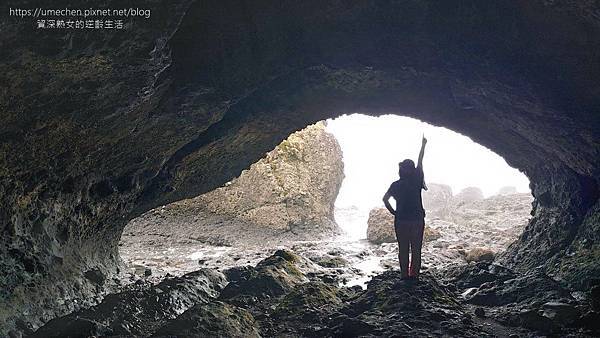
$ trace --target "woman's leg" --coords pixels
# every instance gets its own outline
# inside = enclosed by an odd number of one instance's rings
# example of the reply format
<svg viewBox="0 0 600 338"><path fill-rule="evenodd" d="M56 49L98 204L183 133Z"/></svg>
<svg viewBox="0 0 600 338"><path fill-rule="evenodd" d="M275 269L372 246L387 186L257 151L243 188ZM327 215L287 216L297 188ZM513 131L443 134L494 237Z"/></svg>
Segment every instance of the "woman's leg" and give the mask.
<svg viewBox="0 0 600 338"><path fill-rule="evenodd" d="M420 272L421 264L421 252L423 239L424 229L424 221L422 222L416 222L416 224L411 224L412 228L410 234L410 250L411 254L409 275L414 277L418 277Z"/></svg>
<svg viewBox="0 0 600 338"><path fill-rule="evenodd" d="M408 277L409 273L409 235L407 232L407 228L406 224L400 224L397 222L395 222L395 227L396 237L398 244L398 253L399 263L401 270L401 274L402 278Z"/></svg>

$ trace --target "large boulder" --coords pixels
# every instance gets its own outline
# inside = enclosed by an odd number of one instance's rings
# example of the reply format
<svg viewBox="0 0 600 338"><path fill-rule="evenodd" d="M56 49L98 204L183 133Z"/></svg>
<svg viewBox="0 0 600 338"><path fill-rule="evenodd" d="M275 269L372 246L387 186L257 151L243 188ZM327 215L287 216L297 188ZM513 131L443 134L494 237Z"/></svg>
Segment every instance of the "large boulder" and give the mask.
<svg viewBox="0 0 600 338"><path fill-rule="evenodd" d="M373 243L379 244L380 243L395 242L396 240L395 232L394 227L394 216L390 214L388 210L384 208L375 208L370 211L369 214L367 232L367 240Z"/></svg>
<svg viewBox="0 0 600 338"><path fill-rule="evenodd" d="M396 238L394 226L394 218L386 208L373 208L369 214L367 232L367 240L375 244L396 242ZM429 241L434 240L440 237L440 233L437 230L429 227L426 223L424 233L424 241Z"/></svg>
<svg viewBox="0 0 600 338"><path fill-rule="evenodd" d="M145 243L152 245L155 240L175 242L194 240L217 245L257 244L261 245L268 241L276 242L280 241L319 238L340 231L334 219L334 204L344 176L341 148L334 136L326 131L324 122L319 122L292 134L238 177L219 188L195 198L183 200L152 210L133 220L124 229L122 240L124 250Z"/></svg>
<svg viewBox="0 0 600 338"><path fill-rule="evenodd" d="M240 305L246 304L252 301L281 296L287 293L296 285L308 282L308 279L303 271L302 267L310 263L303 258L290 251L284 250L278 250L272 255L259 262L256 267L239 271L230 275L230 283L225 287L220 295L220 299Z"/></svg>
<svg viewBox="0 0 600 338"><path fill-rule="evenodd" d="M195 199L196 203L206 205L206 209L214 213L226 215L254 224L277 229L296 229L301 228L310 229L331 230L336 228L333 214L335 201L344 177L341 148L334 136L325 130L325 123L319 122L291 135L263 158L244 171L240 176L224 186Z"/></svg>

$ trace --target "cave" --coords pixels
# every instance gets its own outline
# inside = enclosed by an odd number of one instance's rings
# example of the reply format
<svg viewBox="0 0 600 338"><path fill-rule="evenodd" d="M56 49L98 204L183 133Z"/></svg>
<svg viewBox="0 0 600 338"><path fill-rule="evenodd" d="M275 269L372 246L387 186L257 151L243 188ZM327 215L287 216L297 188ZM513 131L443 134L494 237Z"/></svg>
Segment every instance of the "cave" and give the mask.
<svg viewBox="0 0 600 338"><path fill-rule="evenodd" d="M98 303L111 288L111 277L119 272L118 242L126 222L153 208L206 193L233 179L294 131L318 121L348 113L399 114L458 131L497 153L529 177L534 201L532 219L519 239L498 260L513 271L542 271L574 290L598 294L599 261L600 97L600 26L597 3L540 1L455 2L411 1L324 2L147 1L150 18L131 18L125 31L39 30L31 18L8 17L0 36L0 77L3 87L0 91L0 217L3 234L0 247L0 335L31 332L52 318ZM117 1L102 1L103 8L121 8ZM23 7L36 7L38 1L21 1ZM68 7L74 3L64 0L52 5Z"/></svg>

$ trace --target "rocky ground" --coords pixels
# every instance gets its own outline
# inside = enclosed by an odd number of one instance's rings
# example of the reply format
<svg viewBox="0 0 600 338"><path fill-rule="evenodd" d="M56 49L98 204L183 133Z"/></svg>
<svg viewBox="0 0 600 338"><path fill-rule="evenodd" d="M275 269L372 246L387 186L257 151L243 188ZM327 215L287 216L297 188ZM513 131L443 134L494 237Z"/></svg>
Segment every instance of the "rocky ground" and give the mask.
<svg viewBox="0 0 600 338"><path fill-rule="evenodd" d="M328 272L328 264L318 264L287 250L278 250L254 266L237 267L223 270L203 269L177 277L170 277L157 284L139 280L120 293L108 296L97 306L52 320L32 335L38 337L119 336L280 337L341 337L440 336L483 337L591 336L600 333L598 304L573 295L558 283L536 270L522 276L493 263L479 263L424 273L419 281L401 280L397 270L386 271L369 281L366 288L340 286L340 280Z"/></svg>

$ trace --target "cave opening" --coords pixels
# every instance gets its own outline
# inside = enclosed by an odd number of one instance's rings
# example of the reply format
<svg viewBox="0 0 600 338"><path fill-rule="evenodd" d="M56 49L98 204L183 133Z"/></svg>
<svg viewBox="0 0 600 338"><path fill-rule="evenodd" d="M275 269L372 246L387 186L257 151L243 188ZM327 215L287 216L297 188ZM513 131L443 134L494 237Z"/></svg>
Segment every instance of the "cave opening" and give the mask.
<svg viewBox="0 0 600 338"><path fill-rule="evenodd" d="M347 262L359 272L341 279L344 285L363 285L376 273L389 269L397 269L395 237L391 218L383 208L381 197L391 182L397 179L397 163L405 158L416 158L422 134L430 140L425 159L425 170L428 189L422 193L427 216L424 253L425 269L473 261L491 261L522 233L530 217L533 198L527 177L516 169L510 167L502 157L456 132L411 118L398 115L371 116L360 114L349 114L318 122L292 134L235 178L222 186L205 194L155 208L134 219L125 227L119 247L121 255L129 269L132 278L162 278L165 274L180 275L201 267L222 268L255 264L280 247L297 250L325 268L340 268L333 261L338 258Z"/></svg>

